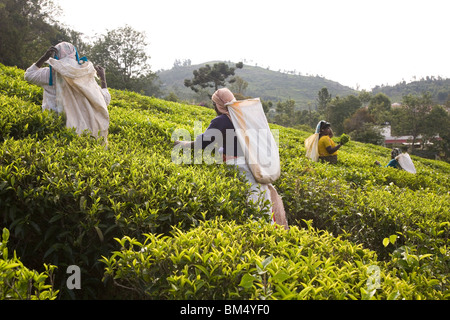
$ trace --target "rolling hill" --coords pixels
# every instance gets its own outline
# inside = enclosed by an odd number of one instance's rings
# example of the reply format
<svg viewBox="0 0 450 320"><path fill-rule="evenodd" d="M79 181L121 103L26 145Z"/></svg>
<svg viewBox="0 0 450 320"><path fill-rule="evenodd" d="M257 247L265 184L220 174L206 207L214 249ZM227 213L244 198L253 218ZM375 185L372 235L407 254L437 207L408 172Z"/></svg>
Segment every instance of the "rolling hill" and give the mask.
<svg viewBox="0 0 450 320"><path fill-rule="evenodd" d="M306 76L289 74L248 65L244 65L244 69L237 69L234 74L248 82L248 87L244 94L253 97L259 97L263 100L269 100L274 102L292 99L296 101L296 108L301 109L314 108L319 90L326 86L332 96L343 96L351 94L357 94L357 91L333 81L317 76ZM196 94L190 89L184 86L184 80L193 78L193 71L207 64L211 65L220 61L213 61L197 65L179 66L171 69L158 72L158 75L162 83L162 88L166 93L173 92L182 100L191 101L196 99Z"/></svg>
<svg viewBox="0 0 450 320"><path fill-rule="evenodd" d="M358 95L359 91L319 76L307 76L290 74L278 71L275 71L256 66L244 65L244 69L236 69L235 74L249 83L245 95L253 97L259 97L263 100L269 100L275 102L290 99L296 100L296 109L314 109L316 105L317 94L323 87L327 88L332 97L341 96L352 94ZM389 97L392 103L396 102L400 104L403 96L409 94L416 95L420 95L426 92L430 93L434 102L443 105L447 104L450 99L450 79L443 79L440 77L426 77L426 78L406 83L405 81L392 86L377 86L372 89L371 94L383 93ZM199 102L203 100L190 89L184 86L184 80L193 78L192 72L207 64L211 65L221 61L212 61L196 65L181 66L173 67L172 69L159 71L158 75L161 81L163 91L167 94L171 92L175 93L180 100Z"/></svg>

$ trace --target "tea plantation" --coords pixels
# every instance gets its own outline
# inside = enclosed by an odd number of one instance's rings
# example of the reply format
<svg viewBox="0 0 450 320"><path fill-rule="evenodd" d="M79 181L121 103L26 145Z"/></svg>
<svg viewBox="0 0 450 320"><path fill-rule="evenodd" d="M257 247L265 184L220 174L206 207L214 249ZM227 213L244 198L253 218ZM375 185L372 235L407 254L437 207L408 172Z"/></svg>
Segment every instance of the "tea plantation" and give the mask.
<svg viewBox="0 0 450 320"><path fill-rule="evenodd" d="M41 109L42 89L23 81L23 70L0 65L0 218L2 233L0 248L0 299L336 299L408 299L446 300L450 298L450 192L450 164L414 157L417 175L394 169L373 166L375 159L386 164L390 157L390 149L351 141L340 150L338 165L314 163L305 158L304 141L311 133L274 126L279 131L282 174L275 186L283 198L290 227L288 231L263 221L260 209L247 203L248 189L244 179L234 168L219 164L176 164L172 162L172 133L179 128L187 129L194 137L194 121L201 121L204 130L215 115L211 109L159 100L130 92L110 90L113 98L109 108L111 120L108 148L87 135L79 136L64 127L64 119ZM70 288L68 266L78 266L81 271L81 289Z"/></svg>

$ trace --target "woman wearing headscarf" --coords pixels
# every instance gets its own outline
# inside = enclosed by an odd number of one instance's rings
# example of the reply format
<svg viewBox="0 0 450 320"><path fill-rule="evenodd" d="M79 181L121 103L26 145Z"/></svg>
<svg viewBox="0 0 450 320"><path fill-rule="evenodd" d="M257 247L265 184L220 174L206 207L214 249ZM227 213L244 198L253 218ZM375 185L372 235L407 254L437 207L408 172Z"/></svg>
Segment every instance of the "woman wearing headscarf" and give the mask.
<svg viewBox="0 0 450 320"><path fill-rule="evenodd" d="M262 200L263 204L267 199L271 205L268 211L272 213L271 221L283 226L287 229L287 223L281 198L271 184L262 184L257 182L254 177L244 158L244 153L238 141L235 133L235 129L228 110L228 106L237 100L228 88L220 88L213 94L212 99L217 115L211 122L205 132L197 137L195 141L175 141L175 145L182 143L183 146L198 147L204 149L215 141L215 137L222 137L222 141L218 141L218 146L223 155L223 160L226 164L237 166L238 170L244 174L251 187L251 192L249 200L258 203Z"/></svg>
<svg viewBox="0 0 450 320"><path fill-rule="evenodd" d="M396 158L397 158L401 153L400 149L397 148L393 148L391 151L391 159L385 167L390 167L394 168L401 169L401 168ZM375 164L379 166L381 166L381 164L379 161L375 161Z"/></svg>
<svg viewBox="0 0 450 320"><path fill-rule="evenodd" d="M319 160L327 162L333 164L337 164L337 159L338 151L343 145L340 143L336 145L332 138L334 134L331 128L331 124L325 121L321 121L320 124L319 137L318 146Z"/></svg>
<svg viewBox="0 0 450 320"><path fill-rule="evenodd" d="M236 100L232 92L226 88L216 90L212 97L213 104L217 115L217 117L212 120L204 133L200 135L198 135L195 141L175 141L175 145L182 143L183 146L188 146L199 149L204 149L212 143L216 143L218 151L220 149L223 155L223 160L232 159L243 156L243 152L238 142L235 134L233 134L235 129L230 117L227 107L227 104L229 104L236 101ZM215 141L216 137L221 137L221 141ZM227 148L227 146L232 146L232 148Z"/></svg>
<svg viewBox="0 0 450 320"><path fill-rule="evenodd" d="M80 58L76 49L73 45L67 42L62 42L48 49L46 53L35 63L26 70L25 75L26 80L36 85L42 86L44 90L42 106L43 110L52 110L60 114L64 113L66 117L66 126L70 128L75 127L78 134L80 134L85 130L89 130L93 136L97 137L99 135L107 139L109 123L109 114L107 108L111 100L111 97L107 87L105 72L103 68L99 66L95 66L84 57ZM101 84L101 88L96 81L95 77L100 78ZM49 63L49 67L42 67L45 62Z"/></svg>

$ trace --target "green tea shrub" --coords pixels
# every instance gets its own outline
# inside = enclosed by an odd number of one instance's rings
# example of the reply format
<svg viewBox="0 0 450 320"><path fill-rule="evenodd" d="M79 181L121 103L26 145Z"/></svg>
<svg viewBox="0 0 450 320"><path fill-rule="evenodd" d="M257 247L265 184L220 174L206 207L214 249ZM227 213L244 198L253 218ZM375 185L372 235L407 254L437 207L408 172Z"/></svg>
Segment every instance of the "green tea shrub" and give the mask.
<svg viewBox="0 0 450 320"><path fill-rule="evenodd" d="M0 202L3 224L8 225L15 238L14 245L24 260L38 264L44 261L64 266L76 264L87 269L95 268L99 257L113 248L112 238L125 235L140 238L143 232L166 233L174 226L185 229L197 224L199 220L209 219L219 215L239 221L248 217L261 215L256 207L247 204L248 190L246 183L240 180L237 172L225 167L210 166L206 168L175 166L170 159L133 152L124 153L106 149L98 142L88 137L72 137L72 141L52 138L39 141L31 139L5 140L0 151ZM20 245L26 240L27 246Z"/></svg>
<svg viewBox="0 0 450 320"><path fill-rule="evenodd" d="M31 85L26 81L24 79L24 71L19 69L15 67L10 67L0 64L0 95L15 97L40 105L42 104L43 90L42 88L37 86Z"/></svg>
<svg viewBox="0 0 450 320"><path fill-rule="evenodd" d="M225 165L176 165L171 161L172 133L177 129L186 129L194 139L194 126L203 131L216 114L211 109L160 100L125 91L111 90L109 141L108 148L87 135L79 136L64 126L64 119L41 109L42 89L24 82L22 70L0 66L0 222L11 231L9 244L28 267L45 273L47 264L56 265L55 286L62 298L75 297L65 289L65 267L74 264L81 267L83 284L76 298L112 298L117 290L109 280L101 283L106 261L110 263L108 272L119 285L136 289L135 297L154 298L160 296L167 299L218 297L235 298L339 299L368 298L449 299L449 212L450 163L413 157L417 170L415 175L397 169L374 167L375 160L388 163L391 150L382 147L350 141L340 150L337 165L314 163L305 157L304 141L311 133L270 124L271 128L278 130L282 173L275 186L282 197L291 228L290 232L252 224L249 220L259 219L263 214L258 207L247 203L248 186L237 171ZM120 257L128 251L134 269L142 257L131 253L128 242L136 243L132 248L153 251L153 256L161 256L140 272L130 271L128 256ZM387 291L379 289L377 283L368 286L368 276L375 270L367 264L380 266ZM321 275L303 269L307 264L331 267ZM277 245L256 245L273 237ZM329 253L322 252L321 242L334 249ZM220 260L219 252L225 253L229 261ZM288 247L306 241L308 245ZM159 246L168 252L158 254ZM217 267L219 261L229 267ZM128 292L118 292L125 299ZM308 246L317 252L305 251ZM350 280L348 273L358 277Z"/></svg>
<svg viewBox="0 0 450 320"><path fill-rule="evenodd" d="M0 142L10 137L12 138L19 139L29 136L36 136L37 139L41 139L51 134L59 133L64 126L64 120L62 116L57 116L53 111L42 111L41 107L28 101L25 101L15 96L12 97L8 96L0 95Z"/></svg>
<svg viewBox="0 0 450 320"><path fill-rule="evenodd" d="M423 159L412 156L418 171L416 175L397 169L374 167L374 161L384 156L388 162L389 149L355 142L350 142L340 150L338 165L314 163L305 158L302 143L298 149L288 148L282 150L283 168L280 180L276 182L276 187L282 195L290 224L303 225L303 220L312 220L314 227L328 231L335 235L340 235L353 242L375 251L382 260L390 262L393 269L398 270L400 259L393 256L399 248L407 248L420 264L402 271L402 276L407 275L410 282L421 283L421 287L439 287L439 293L447 297L450 288L448 274L450 264L447 252L449 238L447 223L450 219L449 202L449 165L443 162ZM396 243L385 246L382 240L396 235ZM289 131L284 131L284 141L296 141ZM440 285L433 285L436 281Z"/></svg>
<svg viewBox="0 0 450 320"><path fill-rule="evenodd" d="M58 291L53 290L52 283L51 285L53 271L56 266L45 266L46 271L41 273L29 269L20 261L15 252L10 259L7 246L10 234L8 229L4 228L2 232L2 238L0 244L0 300L53 300L57 298Z"/></svg>
<svg viewBox="0 0 450 320"><path fill-rule="evenodd" d="M44 262L56 264L62 271L56 275L62 286L65 267L74 264L81 267L87 295L93 297L97 295L95 291L100 282L102 271L99 267L98 259L113 249L116 243L111 239L125 235L142 238L142 233L166 234L175 226L184 230L204 219L209 219L219 215L240 221L249 217L261 215L258 208L247 203L248 186L236 170L225 166L174 165L171 161L170 153L173 143L170 138L178 123L169 120L165 121L155 116L153 110L116 107L110 107L111 124L108 149L98 141L86 135L78 136L71 130L65 128L61 118L50 112L42 112L40 106L16 97L1 95L2 142L0 146L0 203L2 224L9 227L13 236L11 243L26 263L37 268ZM132 97L138 96L131 93L123 93Z"/></svg>
<svg viewBox="0 0 450 320"><path fill-rule="evenodd" d="M264 222L252 221L242 224L218 219L203 222L197 227L186 232L175 229L172 236L160 237L149 233L143 243L129 237L118 239L122 249L101 260L106 266L105 281L114 281L120 298L169 299L405 299L420 298L422 294L414 291L414 286L393 276L384 270L384 265L377 262L375 254L351 243L332 236L326 232L317 232L311 228L303 229L293 227L288 231Z"/></svg>

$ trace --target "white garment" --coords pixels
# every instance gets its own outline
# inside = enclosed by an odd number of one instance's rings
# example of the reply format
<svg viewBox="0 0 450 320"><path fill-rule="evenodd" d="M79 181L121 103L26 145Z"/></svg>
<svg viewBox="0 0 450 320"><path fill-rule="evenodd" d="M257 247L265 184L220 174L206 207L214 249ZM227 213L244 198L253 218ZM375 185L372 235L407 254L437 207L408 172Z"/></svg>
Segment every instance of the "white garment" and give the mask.
<svg viewBox="0 0 450 320"><path fill-rule="evenodd" d="M250 191L251 193L248 200L256 204L260 203L259 201L265 202L269 200L269 212L268 214L272 224L277 224L283 226L287 230L289 229L287 220L286 219L285 211L281 197L278 194L275 188L272 184L262 184L257 182L254 177L244 157L239 157L235 158L231 158L226 161L226 165L233 165L237 167L240 172L244 173L248 183L250 183Z"/></svg>
<svg viewBox="0 0 450 320"><path fill-rule="evenodd" d="M269 212L272 213L272 208L270 196L270 192L267 184L259 184L255 179L248 166L244 157L235 158L229 159L226 162L227 165L233 165L237 167L239 171L243 173L250 184L250 190L251 192L248 200L256 204L260 201L265 202L267 199L270 203Z"/></svg>
<svg viewBox="0 0 450 320"><path fill-rule="evenodd" d="M52 110L58 112L56 105L56 92L55 83L53 86L49 86L50 69L49 67L39 68L34 64L28 68L25 73L25 80L36 85L43 87L44 90L42 108L44 110ZM108 106L111 100L111 96L107 88L102 88L101 91L105 101ZM53 77L55 80L55 71Z"/></svg>

